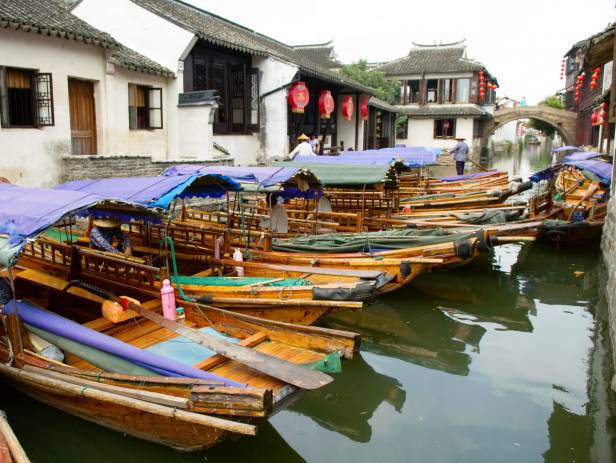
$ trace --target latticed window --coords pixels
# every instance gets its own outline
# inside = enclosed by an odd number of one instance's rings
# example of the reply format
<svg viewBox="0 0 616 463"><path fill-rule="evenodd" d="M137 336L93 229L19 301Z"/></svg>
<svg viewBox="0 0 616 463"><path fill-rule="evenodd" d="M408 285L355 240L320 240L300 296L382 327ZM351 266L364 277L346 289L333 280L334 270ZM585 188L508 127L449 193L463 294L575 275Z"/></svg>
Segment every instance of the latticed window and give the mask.
<svg viewBox="0 0 616 463"><path fill-rule="evenodd" d="M5 67L0 67L0 118L2 127L21 128L27 128L54 125L53 87L52 82L52 77L50 73L39 73L34 70Z"/></svg>
<svg viewBox="0 0 616 463"><path fill-rule="evenodd" d="M250 57L231 54L218 50L214 50L204 47L197 47L191 54L192 63L191 76L184 81L185 91L215 90L218 98L218 107L215 114L213 128L215 134L258 132L259 128L259 77L258 70L249 68Z"/></svg>
<svg viewBox="0 0 616 463"><path fill-rule="evenodd" d="M148 129L163 129L162 110L162 89L132 84L128 84L129 96L129 129L133 130Z"/></svg>

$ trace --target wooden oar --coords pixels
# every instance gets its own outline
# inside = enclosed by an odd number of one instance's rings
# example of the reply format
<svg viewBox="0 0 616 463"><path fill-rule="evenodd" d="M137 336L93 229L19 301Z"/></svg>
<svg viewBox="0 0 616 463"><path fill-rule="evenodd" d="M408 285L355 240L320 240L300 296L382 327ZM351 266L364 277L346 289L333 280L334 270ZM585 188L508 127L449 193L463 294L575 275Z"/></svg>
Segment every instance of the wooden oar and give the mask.
<svg viewBox="0 0 616 463"><path fill-rule="evenodd" d="M584 195L575 205L572 209L570 214L569 215L568 219L570 222L572 218L574 213L580 205L582 205L584 201L588 200L595 193L598 188L599 190L599 183L593 181Z"/></svg>
<svg viewBox="0 0 616 463"><path fill-rule="evenodd" d="M253 369L303 389L317 389L331 382L333 378L317 370L311 370L248 348L239 346L168 319L127 299L123 299L111 292L82 281L78 282L85 288L115 302L123 304L129 309L167 329L225 357L239 362Z"/></svg>
<svg viewBox="0 0 616 463"><path fill-rule="evenodd" d="M331 382L333 378L317 370L311 370L248 348L242 347L189 327L180 324L144 308L139 304L134 303L126 299L128 308L138 313L142 316L202 346L228 358L232 359L263 373L303 389L317 389ZM121 300L117 296L116 301Z"/></svg>

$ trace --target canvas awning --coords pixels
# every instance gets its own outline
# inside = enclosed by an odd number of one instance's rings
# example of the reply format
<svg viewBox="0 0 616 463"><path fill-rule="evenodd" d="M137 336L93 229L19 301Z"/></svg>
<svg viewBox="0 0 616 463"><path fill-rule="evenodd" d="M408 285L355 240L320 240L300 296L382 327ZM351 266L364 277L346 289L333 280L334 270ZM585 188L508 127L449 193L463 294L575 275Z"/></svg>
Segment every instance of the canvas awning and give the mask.
<svg viewBox="0 0 616 463"><path fill-rule="evenodd" d="M385 164L375 165L330 164L311 162L302 163L303 158L295 162L291 163L295 166L300 166L311 170L320 180L324 186L333 187L359 186L374 185L397 182L395 169L390 165ZM289 163L284 161L282 162L277 162L276 165L285 164Z"/></svg>
<svg viewBox="0 0 616 463"><path fill-rule="evenodd" d="M241 188L237 182L223 175L215 174L194 173L190 175L183 175L148 177L129 177L86 180L77 180L58 185L53 189L60 190L69 190L101 195L136 203L153 208L168 209L172 201L177 198L196 197L202 198L209 197L222 197L227 190L235 191Z"/></svg>
<svg viewBox="0 0 616 463"><path fill-rule="evenodd" d="M61 220L67 217L83 214L87 211L93 213L99 217L116 217L133 211L137 214L153 217L153 212L147 210L140 205L124 201L118 201L108 196L98 195L87 192L65 191L52 189L32 188L0 183L0 234L0 265L7 266L13 265L28 239L33 239Z"/></svg>
<svg viewBox="0 0 616 463"><path fill-rule="evenodd" d="M285 187L297 187L301 190L308 188L317 189L321 188L321 183L317 177L312 173L310 169L302 169L301 167L288 165L268 167L264 166L245 167L233 166L204 166L183 164L171 167L161 174L164 176L177 176L197 174L218 175L226 176L234 181L243 185L244 189L251 190L257 189L260 191Z"/></svg>

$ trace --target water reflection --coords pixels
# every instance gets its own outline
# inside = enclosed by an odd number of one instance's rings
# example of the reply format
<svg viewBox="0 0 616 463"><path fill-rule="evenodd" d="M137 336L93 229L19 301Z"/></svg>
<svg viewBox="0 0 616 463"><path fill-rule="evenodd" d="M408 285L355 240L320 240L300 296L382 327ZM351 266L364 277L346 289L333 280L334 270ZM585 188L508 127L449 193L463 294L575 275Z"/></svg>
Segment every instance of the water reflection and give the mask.
<svg viewBox="0 0 616 463"><path fill-rule="evenodd" d="M334 382L322 389L306 395L297 403L291 407L292 411L308 416L323 428L337 432L356 442L369 442L372 436L372 428L369 422L379 405L384 402L389 404L397 413L401 413L406 400L406 392L399 381L395 378L376 372L362 356L358 355L353 361L344 364L344 374L336 376ZM361 394L358 394L358 387L361 383Z"/></svg>

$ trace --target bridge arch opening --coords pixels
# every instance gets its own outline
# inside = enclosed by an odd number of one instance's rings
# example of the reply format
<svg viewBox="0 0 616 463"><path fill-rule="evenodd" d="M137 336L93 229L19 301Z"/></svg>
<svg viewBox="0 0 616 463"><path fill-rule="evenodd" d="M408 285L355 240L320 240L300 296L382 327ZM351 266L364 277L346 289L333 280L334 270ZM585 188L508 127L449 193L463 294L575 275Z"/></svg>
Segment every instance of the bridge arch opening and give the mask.
<svg viewBox="0 0 616 463"><path fill-rule="evenodd" d="M497 130L503 127L507 124L511 122L523 121L530 120L537 120L542 122L548 125L554 129L556 133L560 136L563 141L565 145L572 145L575 140L571 139L569 134L560 125L556 124L552 121L547 118L538 117L534 116L535 117L522 117L515 119L508 120L504 122L499 123L492 125L490 129L484 135L486 144Z"/></svg>

